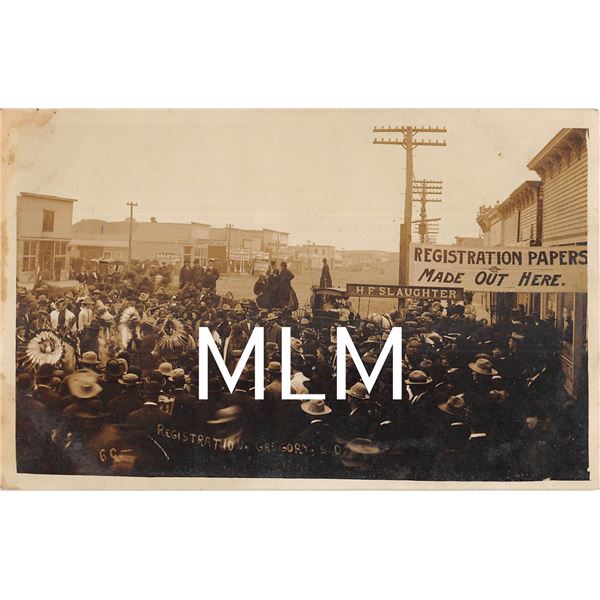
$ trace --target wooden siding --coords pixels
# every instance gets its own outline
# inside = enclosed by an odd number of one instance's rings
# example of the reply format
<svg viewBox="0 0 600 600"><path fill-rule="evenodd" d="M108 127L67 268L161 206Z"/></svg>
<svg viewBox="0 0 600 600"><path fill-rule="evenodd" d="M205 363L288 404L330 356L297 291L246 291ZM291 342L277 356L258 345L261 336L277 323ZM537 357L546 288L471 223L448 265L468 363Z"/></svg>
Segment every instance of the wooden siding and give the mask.
<svg viewBox="0 0 600 600"><path fill-rule="evenodd" d="M543 238L544 244L557 240L587 236L587 151L583 150L579 159L573 156L568 167L564 161L559 173L555 166L552 177L546 177L543 182L544 188L543 223Z"/></svg>
<svg viewBox="0 0 600 600"><path fill-rule="evenodd" d="M514 210L503 222L503 245L507 246L516 245L517 241L517 233L518 215L518 211Z"/></svg>
<svg viewBox="0 0 600 600"><path fill-rule="evenodd" d="M491 225L489 237L489 246L495 246L502 245L502 223L503 222L499 221Z"/></svg>
<svg viewBox="0 0 600 600"><path fill-rule="evenodd" d="M537 208L536 203L532 203L521 211L520 228L520 235L519 239L521 242L535 239L536 225L536 218Z"/></svg>

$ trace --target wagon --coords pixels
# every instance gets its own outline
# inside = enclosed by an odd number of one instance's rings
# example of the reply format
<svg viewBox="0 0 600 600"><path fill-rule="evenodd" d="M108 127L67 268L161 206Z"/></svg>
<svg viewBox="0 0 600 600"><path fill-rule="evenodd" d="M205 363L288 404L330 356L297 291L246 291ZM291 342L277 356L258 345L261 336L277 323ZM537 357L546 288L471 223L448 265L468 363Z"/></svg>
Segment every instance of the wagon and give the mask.
<svg viewBox="0 0 600 600"><path fill-rule="evenodd" d="M340 310L347 307L349 301L349 297L345 290L334 288L324 288L313 286L311 290L310 306L312 311L312 316L314 325L319 328L327 327L335 323L340 318Z"/></svg>

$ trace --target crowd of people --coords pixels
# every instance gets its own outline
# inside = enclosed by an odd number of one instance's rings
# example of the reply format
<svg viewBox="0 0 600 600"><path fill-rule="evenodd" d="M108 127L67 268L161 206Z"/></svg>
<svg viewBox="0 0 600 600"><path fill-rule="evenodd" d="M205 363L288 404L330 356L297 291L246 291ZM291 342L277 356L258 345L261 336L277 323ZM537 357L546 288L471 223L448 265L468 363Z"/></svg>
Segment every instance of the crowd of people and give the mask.
<svg viewBox="0 0 600 600"><path fill-rule="evenodd" d="M266 275L254 298L235 298L215 291L219 274L213 264L205 269L185 265L179 276L179 287L158 285L149 278L126 272L119 280L83 277L78 290L61 291L40 283L31 292L19 287L17 300L16 413L17 466L20 472L77 474L345 478L480 481L521 481L551 479L587 479L587 408L584 401L571 401L563 392L555 323L515 308L504 321L491 325L468 305L423 300L383 315L359 315L351 306L333 310L326 321L290 301L291 275L284 262ZM245 366L233 392L228 389L213 358L209 360L209 400L198 400L198 328L206 327L232 373L255 326L265 327L266 399L254 400L255 371L252 358ZM393 325L403 328L402 374L393 372L389 356L373 389L367 390L351 357L346 356L347 398L336 400L336 327L347 328L367 370L372 369ZM282 400L281 327L291 327L291 389L293 394L325 394L325 400ZM393 376L403 378L403 399L392 400Z"/></svg>

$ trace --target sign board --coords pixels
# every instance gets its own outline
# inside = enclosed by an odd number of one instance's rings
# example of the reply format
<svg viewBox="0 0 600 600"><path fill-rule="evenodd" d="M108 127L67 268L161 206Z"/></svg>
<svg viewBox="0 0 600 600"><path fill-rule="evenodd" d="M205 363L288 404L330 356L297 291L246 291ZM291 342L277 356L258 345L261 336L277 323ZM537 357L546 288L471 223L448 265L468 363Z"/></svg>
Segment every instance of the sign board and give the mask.
<svg viewBox="0 0 600 600"><path fill-rule="evenodd" d="M233 260L248 261L250 258L250 249L240 248L232 248L229 253L229 260Z"/></svg>
<svg viewBox="0 0 600 600"><path fill-rule="evenodd" d="M587 247L574 245L547 247L491 247L469 248L429 244L410 244L409 285L434 286L440 285L474 291L514 292L587 292Z"/></svg>
<svg viewBox="0 0 600 600"><path fill-rule="evenodd" d="M392 298L408 298L438 300L451 300L455 301L462 300L463 296L463 289L459 288L419 286L406 286L373 284L346 284L346 293L351 297Z"/></svg>
<svg viewBox="0 0 600 600"><path fill-rule="evenodd" d="M256 251L252 252L252 259L255 260L269 261L269 255L267 252L259 251Z"/></svg>
<svg viewBox="0 0 600 600"><path fill-rule="evenodd" d="M167 253L157 253L156 255L156 259L159 260L181 260L181 256L179 254Z"/></svg>

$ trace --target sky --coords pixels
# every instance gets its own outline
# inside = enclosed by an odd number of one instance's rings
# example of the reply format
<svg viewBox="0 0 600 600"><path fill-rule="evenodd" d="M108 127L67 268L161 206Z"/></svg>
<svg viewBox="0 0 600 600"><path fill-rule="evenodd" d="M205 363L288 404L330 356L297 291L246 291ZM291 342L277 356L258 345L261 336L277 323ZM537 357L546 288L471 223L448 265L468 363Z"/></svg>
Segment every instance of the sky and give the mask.
<svg viewBox="0 0 600 600"><path fill-rule="evenodd" d="M414 177L443 181L442 203L428 204L428 217L441 217L437 243L454 243L455 236L478 236L479 230L475 218L479 207L505 200L523 181L539 177L525 166L561 128L583 126L584 112L556 110L385 110L321 110L83 111L65 110L27 115L11 128L9 152L13 168L8 187L9 197L28 192L75 198L73 222L86 218L121 220L128 216L127 201L137 202L134 217L144 222L155 216L159 221L182 222L196 221L222 227L228 222L238 227L275 229L290 232L290 244L314 243L335 245L339 249L397 250L403 212L405 177L405 150L400 146L372 145L374 125L434 125L447 127L447 134L419 134L419 139L447 140L447 147L418 147L414 153ZM418 217L419 204L413 203L413 220Z"/></svg>

